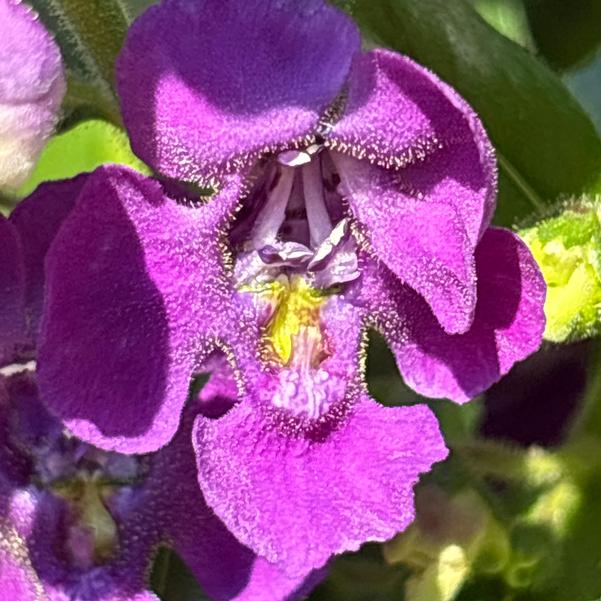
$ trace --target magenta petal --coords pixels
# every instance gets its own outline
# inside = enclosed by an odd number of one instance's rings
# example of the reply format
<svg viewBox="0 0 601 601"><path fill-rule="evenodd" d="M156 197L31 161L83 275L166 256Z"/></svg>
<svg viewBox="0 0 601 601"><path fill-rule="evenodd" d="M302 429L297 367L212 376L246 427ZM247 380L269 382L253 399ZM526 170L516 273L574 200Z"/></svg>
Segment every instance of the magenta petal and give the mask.
<svg viewBox="0 0 601 601"><path fill-rule="evenodd" d="M10 363L14 360L17 347L24 342L26 334L25 309L25 272L22 248L18 233L13 225L1 215L0 217L0 305L2 309L0 313L0 364Z"/></svg>
<svg viewBox="0 0 601 601"><path fill-rule="evenodd" d="M33 346L38 333L42 309L44 282L44 262L46 254L58 230L71 210L88 176L84 174L70 180L47 183L41 185L28 197L17 205L10 217L10 221L17 230L22 244L25 269L25 298L28 323L29 344Z"/></svg>
<svg viewBox="0 0 601 601"><path fill-rule="evenodd" d="M65 90L65 85L59 49L47 31L43 27L30 7L16 0L0 0L0 96L0 187L18 187L26 180L33 167L38 156L58 119L58 112Z"/></svg>
<svg viewBox="0 0 601 601"><path fill-rule="evenodd" d="M441 329L425 303L410 291L399 286L388 276L387 291L380 293L389 297L390 305L385 309L380 305L383 332L395 353L400 370L407 383L419 393L431 397L446 397L459 402L467 401L483 391L509 371L514 364L538 349L541 343L545 322L543 309L545 296L545 283L530 252L521 240L507 229L490 228L483 237L476 251L478 282L478 302L473 325L466 334L450 336ZM373 286L374 295L380 294ZM399 327L399 320L405 324Z"/></svg>
<svg viewBox="0 0 601 601"><path fill-rule="evenodd" d="M490 221L495 206L496 184L496 168L494 152L480 120L464 99L432 73L408 58L386 50L376 50L356 57L350 75L349 95L343 119L336 124L328 139L330 147L399 171L398 179L407 194L422 195L427 201L447 203L453 207L461 217L470 240L474 247ZM386 236L383 231L375 235Z"/></svg>
<svg viewBox="0 0 601 601"><path fill-rule="evenodd" d="M467 331L471 323L476 302L476 282L473 252L474 246L468 236L463 218L453 205L442 198L417 195L411 188L403 189L403 173L395 173L339 153L331 153L342 177L342 184L356 218L363 225L374 252L399 278L426 299L443 328L451 333Z"/></svg>
<svg viewBox="0 0 601 601"><path fill-rule="evenodd" d="M227 288L218 232L238 199L239 185L238 179L201 207L180 203L165 196L160 184L126 168L103 167L89 177L76 205L59 232L46 260L47 292L39 350L39 384L43 398L77 436L104 448L136 453L154 450L168 442L176 430L193 369L208 351L222 324L229 319L221 293Z"/></svg>
<svg viewBox="0 0 601 601"><path fill-rule="evenodd" d="M0 591L4 600L11 601L46 601L46 597L38 580L26 557L15 555L15 541L5 537L4 533L0 530Z"/></svg>
<svg viewBox="0 0 601 601"><path fill-rule="evenodd" d="M238 162L269 149L283 148L293 140L312 134L322 113L340 92L359 44L358 32L350 19L321 0L249 0L242 3L232 0L167 0L143 14L132 26L118 63L117 74L124 118L135 152L145 161L164 174L184 180L196 181L234 170Z"/></svg>
<svg viewBox="0 0 601 601"><path fill-rule="evenodd" d="M444 459L447 453L434 417L425 406L383 408L364 395L334 429L322 437L305 437L302 432L280 429L258 408L249 402L242 402L218 421L198 416L193 437L196 451L199 482L207 502L232 533L242 542L269 561L280 562L291 576L306 573L308 569L321 567L332 554L358 549L363 542L387 540L410 523L414 515L412 488L421 473L430 469L432 463Z"/></svg>

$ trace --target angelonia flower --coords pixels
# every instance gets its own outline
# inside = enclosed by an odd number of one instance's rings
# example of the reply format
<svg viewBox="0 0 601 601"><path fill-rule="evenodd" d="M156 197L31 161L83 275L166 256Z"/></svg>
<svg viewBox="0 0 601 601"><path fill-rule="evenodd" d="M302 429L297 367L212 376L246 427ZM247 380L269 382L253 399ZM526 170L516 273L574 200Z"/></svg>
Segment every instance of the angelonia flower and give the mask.
<svg viewBox="0 0 601 601"><path fill-rule="evenodd" d="M164 0L144 13L132 26L116 67L123 115L135 153L160 175L156 180L117 166L102 167L88 178L49 251L46 263L47 286L40 338L39 379L42 396L75 435L102 448L123 453L146 453L166 445L176 432L191 380L217 351L232 372L220 386L230 390L235 380L236 404L222 416L197 416L193 431L199 486L209 506L239 541L295 578L323 565L332 554L357 549L363 542L387 540L413 520L413 487L419 476L447 454L435 417L425 405L385 408L369 398L364 379L364 346L369 327L383 333L406 382L422 395L468 401L506 373L512 365L538 348L544 327L544 282L527 247L510 231L488 227L495 205L496 173L493 149L477 116L455 91L408 58L383 50L361 52L359 32L347 16L320 0ZM195 196L189 184L216 188L211 198Z"/></svg>
<svg viewBox="0 0 601 601"><path fill-rule="evenodd" d="M34 166L38 156L57 123L59 110L66 88L60 53L54 41L38 20L34 12L20 0L0 0L0 109L0 188L16 188L24 183Z"/></svg>
<svg viewBox="0 0 601 601"><path fill-rule="evenodd" d="M71 435L57 418L50 414L39 398L34 362L22 359L35 356L36 329L26 325L38 323L43 285L43 259L60 222L73 206L74 195L87 177L82 175L77 180L43 185L17 208L9 220L1 218L0 243L16 240L20 243L11 257L2 257L6 264L17 263L27 275L28 287L9 288L22 300L8 306L24 308L26 327L12 356L4 355L5 366L0 369L0 593L9 601L159 601L148 585L152 564L160 545L173 547L193 571L207 594L216 601L291 601L309 592L324 575L324 571L290 577L277 565L266 561L241 544L208 507L197 484L196 462L191 441L192 425L197 414L215 415L232 405L227 391L214 382L187 408L179 432L168 446L151 455L126 455L99 449ZM10 314L18 323L19 314ZM214 369L208 362L204 369Z"/></svg>

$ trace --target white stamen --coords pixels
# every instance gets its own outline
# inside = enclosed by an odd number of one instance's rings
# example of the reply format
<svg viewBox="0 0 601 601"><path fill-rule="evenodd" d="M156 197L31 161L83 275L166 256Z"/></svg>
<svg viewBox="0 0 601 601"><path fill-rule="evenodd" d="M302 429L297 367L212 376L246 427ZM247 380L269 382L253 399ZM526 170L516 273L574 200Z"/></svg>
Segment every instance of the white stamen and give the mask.
<svg viewBox="0 0 601 601"><path fill-rule="evenodd" d="M283 167L281 171L280 179L275 187L269 194L268 198L255 223L251 235L252 247L257 250L268 244L273 244L276 240L277 235L280 228L285 219L286 209L291 192L294 179L294 169Z"/></svg>
<svg viewBox="0 0 601 601"><path fill-rule="evenodd" d="M296 150L289 150L281 153L276 157L279 163L285 166L292 167L298 167L310 163L311 159L311 155L307 152Z"/></svg>
<svg viewBox="0 0 601 601"><path fill-rule="evenodd" d="M314 248L318 247L328 236L332 230L332 224L325 203L323 191L323 183L320 162L319 160L315 160L306 165L302 168L303 182L303 189L305 200L305 204L310 233L311 245Z"/></svg>

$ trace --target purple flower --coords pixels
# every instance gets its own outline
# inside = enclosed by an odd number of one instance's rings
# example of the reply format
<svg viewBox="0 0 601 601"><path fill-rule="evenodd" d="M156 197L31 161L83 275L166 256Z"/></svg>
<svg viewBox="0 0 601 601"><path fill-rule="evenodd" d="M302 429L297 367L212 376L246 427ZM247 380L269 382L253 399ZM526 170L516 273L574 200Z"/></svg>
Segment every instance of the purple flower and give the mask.
<svg viewBox="0 0 601 601"><path fill-rule="evenodd" d="M58 112L65 90L65 83L60 54L57 46L37 19L35 13L19 0L0 0L0 37L2 41L0 48L0 187L18 187L26 180L57 121Z"/></svg>
<svg viewBox="0 0 601 601"><path fill-rule="evenodd" d="M100 450L72 436L39 400L36 378L30 364L16 363L4 367L0 373L0 590L13 601L159 601L145 583L158 545L171 545L189 565L207 593L217 601L289 601L310 590L323 576L322 571L290 578L279 566L268 562L240 544L208 507L198 486L191 434L194 419L208 404L205 400L189 404L180 430L170 444L154 455L134 456ZM6 267L16 262L21 268L7 272L21 272L28 286L12 287L13 296L22 299L3 308L6 314L16 306L24 329L13 349L13 360L35 357L35 340L43 287L43 259L60 223L69 212L87 176L81 176L75 180L43 185L11 215L10 221L1 219L0 242L18 240L13 257L4 257ZM215 404L221 402L214 385L203 395ZM10 344L3 347L5 361L9 359Z"/></svg>
<svg viewBox="0 0 601 601"><path fill-rule="evenodd" d="M221 418L197 417L194 433L200 487L209 506L243 544L295 575L323 565L332 554L358 548L365 540L386 541L413 520L412 488L420 475L447 455L435 418L425 406L383 408L368 397L363 376L364 333L371 327L384 333L406 381L422 394L464 401L475 396L539 346L543 329L544 282L527 248L511 232L488 227L494 207L496 176L493 151L477 116L451 88L408 59L386 51L360 52L358 31L347 17L319 0L189 1L165 0L134 23L117 66L123 112L135 152L166 177L220 188L211 199L199 199L171 180L162 183L116 167L102 168L89 178L47 257L47 288L39 367L43 397L77 435L111 451L147 452L167 443L176 431L192 375L217 348L225 354L233 374L217 388L237 385L239 402Z"/></svg>

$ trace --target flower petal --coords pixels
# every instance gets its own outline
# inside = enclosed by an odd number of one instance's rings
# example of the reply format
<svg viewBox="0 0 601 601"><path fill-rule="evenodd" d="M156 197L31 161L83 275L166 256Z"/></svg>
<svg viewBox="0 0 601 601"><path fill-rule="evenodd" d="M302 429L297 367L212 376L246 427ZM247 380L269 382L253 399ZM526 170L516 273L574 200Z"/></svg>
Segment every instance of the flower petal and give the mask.
<svg viewBox="0 0 601 601"><path fill-rule="evenodd" d="M321 114L340 92L348 73L353 55L359 49L359 34L351 20L321 0L252 0L242 3L232 0L204 0L192 3L182 0L168 0L144 13L131 28L117 67L119 88L124 118L135 152L147 163L166 175L190 181L204 180L234 170L237 163L270 149L286 148L293 140L313 134ZM166 37L165 30L178 33Z"/></svg>
<svg viewBox="0 0 601 601"><path fill-rule="evenodd" d="M23 546L24 544L17 536L0 529L0 590L4 599L12 601L46 601L47 597L44 593L40 583L32 569Z"/></svg>
<svg viewBox="0 0 601 601"><path fill-rule="evenodd" d="M200 405L196 403L187 407L182 427L173 442L154 456L151 471L150 494L153 498L153 504L148 506L149 520L156 522L164 528L175 550L195 574L207 595L215 601L280 601L299 598L301 593L308 594L324 574L319 572L289 578L279 566L259 557L237 540L207 506L197 483L195 455L190 440L192 425ZM232 376L223 370L219 379L226 381Z"/></svg>
<svg viewBox="0 0 601 601"><path fill-rule="evenodd" d="M37 338L42 309L44 282L44 263L46 254L59 228L74 206L77 198L88 176L84 174L70 180L42 184L28 197L17 205L10 217L10 221L17 230L22 245L25 269L25 293L29 346L33 347Z"/></svg>
<svg viewBox="0 0 601 601"><path fill-rule="evenodd" d="M544 280L530 252L522 241L510 231L491 227L485 234L476 251L478 279L478 301L473 325L467 333L460 335L449 335L438 325L429 308L413 291L396 283L393 275L383 268L375 278L362 284L371 297L369 303L378 315L378 325L395 353L400 370L407 383L419 393L431 397L446 397L459 402L467 401L483 391L509 371L515 362L522 360L537 349L541 342L545 321L543 309L545 294Z"/></svg>
<svg viewBox="0 0 601 601"><path fill-rule="evenodd" d="M0 305L3 309L0 313L0 365L14 362L18 346L24 342L26 325L25 320L25 272L22 248L18 233L12 223L0 215L0 263L2 267L0 271Z"/></svg>
<svg viewBox="0 0 601 601"><path fill-rule="evenodd" d="M387 540L410 523L414 515L412 488L421 472L429 470L432 464L445 458L446 452L435 418L425 406L383 408L363 394L346 416L334 427L318 436L308 437L301 432L279 428L261 409L250 402L242 402L219 420L197 417L194 435L199 482L207 502L237 538L267 560L282 563L290 577L306 573L308 569L321 567L332 554L358 549L363 542Z"/></svg>
<svg viewBox="0 0 601 601"><path fill-rule="evenodd" d="M220 329L233 323L224 295L227 290L219 232L238 199L240 179L233 179L223 191L200 208L168 198L159 184L129 169L112 166L99 169L89 177L76 206L63 225L46 259L47 291L39 350L39 382L43 398L77 436L104 448L126 452L148 452L167 443L176 430L192 372L209 350Z"/></svg>
<svg viewBox="0 0 601 601"><path fill-rule="evenodd" d="M65 90L65 85L59 49L38 20L35 14L26 4L12 0L0 0L0 36L2 40L0 47L0 187L16 188L26 180L39 154L57 122L58 112Z"/></svg>
<svg viewBox="0 0 601 601"><path fill-rule="evenodd" d="M470 240L474 247L488 225L494 211L496 192L496 167L494 151L481 122L467 102L454 90L429 71L408 58L389 51L378 49L356 57L350 74L349 95L344 117L336 125L326 141L330 147L395 170L400 170L399 181L415 195L421 193L429 201L446 203L454 207L461 217ZM390 231L377 233L387 237Z"/></svg>
<svg viewBox="0 0 601 601"><path fill-rule="evenodd" d="M331 153L342 179L343 190L357 219L364 227L366 235L376 255L403 281L426 299L443 328L451 333L467 331L471 323L476 302L476 282L473 252L474 248L466 230L463 218L453 205L438 196L419 195L411 186L403 188L402 175L339 153Z"/></svg>

